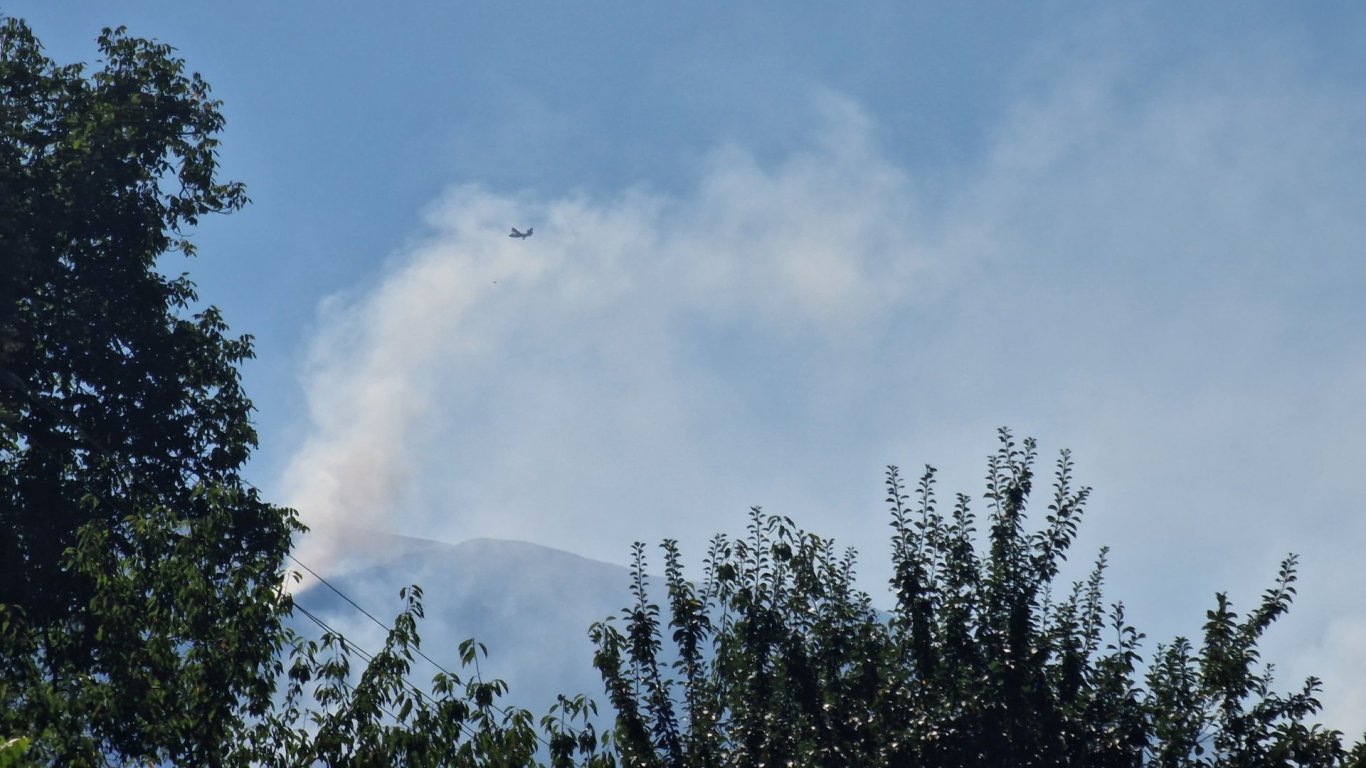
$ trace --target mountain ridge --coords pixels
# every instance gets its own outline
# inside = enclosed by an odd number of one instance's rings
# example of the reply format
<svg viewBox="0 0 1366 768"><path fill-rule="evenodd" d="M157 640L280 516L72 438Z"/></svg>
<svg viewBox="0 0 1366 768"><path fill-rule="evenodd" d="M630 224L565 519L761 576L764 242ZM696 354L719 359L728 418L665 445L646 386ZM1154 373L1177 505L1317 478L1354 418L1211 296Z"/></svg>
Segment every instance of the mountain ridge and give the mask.
<svg viewBox="0 0 1366 768"><path fill-rule="evenodd" d="M513 539L473 538L458 543L389 534L366 534L372 551L347 558L346 567L325 576L335 590L316 582L297 591L295 601L369 653L381 648L386 632L348 603L343 594L391 627L393 616L403 608L398 591L413 584L421 586L424 617L417 625L424 652L448 670L470 680L476 671L459 669L458 643L470 637L486 646L489 655L478 663L482 679L503 679L510 688L503 704L525 707L539 715L560 695L586 694L602 702L602 683L592 663L594 649L587 635L590 625L620 611L630 599L627 568L539 544ZM410 680L424 686L437 671L419 659ZM295 630L314 640L321 632L315 625L296 618Z"/></svg>

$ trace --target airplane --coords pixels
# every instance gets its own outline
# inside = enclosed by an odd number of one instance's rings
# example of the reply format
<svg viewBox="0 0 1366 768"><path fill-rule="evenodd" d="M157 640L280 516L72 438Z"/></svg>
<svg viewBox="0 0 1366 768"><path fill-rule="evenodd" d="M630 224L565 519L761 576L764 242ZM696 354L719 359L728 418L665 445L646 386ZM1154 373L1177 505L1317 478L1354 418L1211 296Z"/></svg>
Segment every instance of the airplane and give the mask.
<svg viewBox="0 0 1366 768"><path fill-rule="evenodd" d="M530 228L525 232L519 232L514 226L509 237L524 239L531 236L533 234L534 228Z"/></svg>

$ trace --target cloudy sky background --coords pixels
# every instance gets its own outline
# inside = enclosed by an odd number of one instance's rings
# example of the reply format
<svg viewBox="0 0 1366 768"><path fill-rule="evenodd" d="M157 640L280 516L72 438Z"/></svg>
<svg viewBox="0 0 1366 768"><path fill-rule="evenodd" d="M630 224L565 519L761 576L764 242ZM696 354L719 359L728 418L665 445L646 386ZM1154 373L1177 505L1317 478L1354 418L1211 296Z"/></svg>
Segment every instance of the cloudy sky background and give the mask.
<svg viewBox="0 0 1366 768"><path fill-rule="evenodd" d="M5 11L27 18L58 60L92 59L99 26L115 23L174 44L226 102L225 170L248 183L253 207L205 226L191 274L237 330L256 334L259 359L245 371L263 441L249 476L325 534L357 526L456 542L479 536L523 539L621 563L632 541L677 537L694 553L714 531L738 531L755 503L859 549L871 590L887 577L883 466L941 468L941 499L976 492L999 425L1039 438L1045 477L1059 448L1073 449L1079 480L1096 488L1074 559L1080 574L1102 544L1113 546L1108 594L1152 640L1197 634L1215 590L1250 608L1289 551L1301 554L1300 600L1265 644L1286 686L1311 673L1326 679L1327 722L1352 733L1366 729L1366 592L1359 553L1365 544L1366 259L1366 9L1346 3L1185 7L1164 3L1121 14L1072 5L865 3L858 12L819 3L679 4L670 9L613 4L413 3L400 8L252 2L201 10L150 1L113 12L98 3L16 3ZM317 539L300 556L320 568L343 568L348 546ZM508 240L508 226L536 226L531 240Z"/></svg>

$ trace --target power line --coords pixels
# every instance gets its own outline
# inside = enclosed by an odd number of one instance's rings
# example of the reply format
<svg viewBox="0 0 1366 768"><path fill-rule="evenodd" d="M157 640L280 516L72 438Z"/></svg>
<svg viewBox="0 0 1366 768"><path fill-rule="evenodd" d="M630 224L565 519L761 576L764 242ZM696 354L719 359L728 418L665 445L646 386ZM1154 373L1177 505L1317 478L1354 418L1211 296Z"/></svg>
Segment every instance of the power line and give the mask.
<svg viewBox="0 0 1366 768"><path fill-rule="evenodd" d="M337 636L345 646L349 645L368 662L373 662L376 655L369 652L302 606L293 601L292 605L327 633ZM400 675L398 679L421 698L433 704L439 703L415 683ZM459 680L458 676L451 673L425 655L418 648L413 648L424 658L451 677ZM510 709L499 705L495 702L490 702L489 707L505 717L510 715ZM553 748L549 740L533 729L531 732L538 742L547 748ZM457 727L472 739L476 733L464 723L456 722ZM571 726L562 723L561 727L576 739L580 736L579 732ZM379 707L401 725L403 721L387 709ZM340 682L354 692L355 688L344 680ZM367 612L348 598L346 599L368 616ZM482 678L477 678L478 683L482 685ZM387 626L380 623L381 628Z"/></svg>
<svg viewBox="0 0 1366 768"><path fill-rule="evenodd" d="M310 574L373 622L388 632L391 628L385 624L330 582L300 560L291 553L287 553L287 557ZM428 659L432 663L440 669L440 665Z"/></svg>
<svg viewBox="0 0 1366 768"><path fill-rule="evenodd" d="M301 561L291 553L287 557L317 579L321 583L336 594L386 632L391 632L392 628L377 618L329 581ZM422 658L442 672L451 677L458 678L458 676L430 657L418 647L412 649ZM477 680L482 683L482 679L476 670Z"/></svg>
<svg viewBox="0 0 1366 768"><path fill-rule="evenodd" d="M374 655L370 653L340 632L332 628L325 622L301 606L293 605L302 613L321 628L326 633L330 633L339 637L344 647L348 646L365 658L367 662L373 661ZM399 716L380 704L375 704L376 708L388 715L398 724L402 727L403 721ZM357 688L344 678L339 678L338 682L354 694L357 692ZM404 678L399 678L409 686L421 697L426 697L421 689ZM457 721L456 726L462 733L466 731L466 724ZM473 739L474 731L469 731L468 735Z"/></svg>
<svg viewBox="0 0 1366 768"><path fill-rule="evenodd" d="M367 651L361 646L341 632L332 627L312 612L301 606L294 604L297 609L326 633L332 634L339 638L344 648L348 646L362 656L366 662L373 662L378 655ZM399 680L414 691L419 697L436 704L435 699L431 698L422 688L405 677L399 675ZM403 722L396 716L389 713L398 722ZM459 726L463 729L463 723Z"/></svg>
<svg viewBox="0 0 1366 768"><path fill-rule="evenodd" d="M316 578L323 584L368 618L387 633L393 631L391 627L381 621L334 585L291 554L289 558ZM358 650L364 651L339 632L330 628L296 602L291 603L326 631L332 631ZM448 676L458 680L458 676L430 657L418 647L410 647L423 659ZM506 717L510 714L510 708L501 706L494 701L488 706ZM563 725L564 729L577 739L580 735L579 731L571 726ZM551 746L548 740L542 737L539 733L535 733L537 739L548 748ZM482 676L478 670L476 657L476 683L483 685ZM405 679L406 683L425 696L416 685Z"/></svg>

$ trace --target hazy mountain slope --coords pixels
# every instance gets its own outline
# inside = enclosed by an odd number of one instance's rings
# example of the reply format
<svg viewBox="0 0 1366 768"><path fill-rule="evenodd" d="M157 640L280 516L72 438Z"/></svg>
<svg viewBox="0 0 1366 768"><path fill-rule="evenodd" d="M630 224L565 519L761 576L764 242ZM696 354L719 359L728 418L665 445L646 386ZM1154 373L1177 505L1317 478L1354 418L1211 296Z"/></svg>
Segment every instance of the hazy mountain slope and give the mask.
<svg viewBox="0 0 1366 768"><path fill-rule="evenodd" d="M357 562L350 571L328 576L328 581L386 624L403 607L397 592L413 583L422 586L426 618L419 624L423 651L451 671L459 672L457 644L473 636L488 647L489 657L480 664L485 680L496 677L509 682L508 700L541 715L559 693L585 693L603 704L602 683L592 665L592 645L586 637L590 623L619 612L629 601L627 569L558 550L520 541L476 539L453 545L428 540L376 535L385 554ZM384 631L326 587L317 584L295 595L296 601L367 650L380 648ZM427 684L435 670L418 658L411 677L414 683ZM301 616L296 618L296 629L316 639L321 631Z"/></svg>

